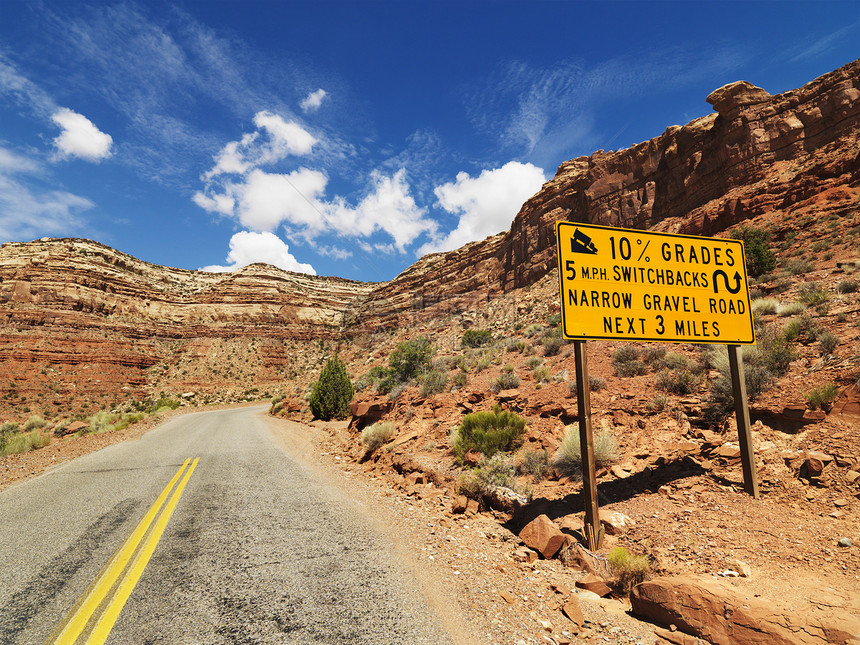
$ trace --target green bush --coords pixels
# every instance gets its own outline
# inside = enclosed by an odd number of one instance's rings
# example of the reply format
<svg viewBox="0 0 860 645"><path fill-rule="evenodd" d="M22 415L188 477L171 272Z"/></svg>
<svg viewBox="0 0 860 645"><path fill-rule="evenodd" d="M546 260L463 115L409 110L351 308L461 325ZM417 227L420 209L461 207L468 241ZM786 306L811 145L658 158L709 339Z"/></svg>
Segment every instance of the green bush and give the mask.
<svg viewBox="0 0 860 645"><path fill-rule="evenodd" d="M551 337L544 340L544 356L553 356L558 355L562 346L566 344L565 339L558 337Z"/></svg>
<svg viewBox="0 0 860 645"><path fill-rule="evenodd" d="M476 499L493 487L506 487L518 492L514 479L516 471L514 466L505 455L499 453L483 460L479 467L462 475L460 479L460 492L470 497Z"/></svg>
<svg viewBox="0 0 860 645"><path fill-rule="evenodd" d="M395 434L395 428L392 422L384 421L380 421L362 430L360 439L365 448L368 453L372 453L380 447L394 438Z"/></svg>
<svg viewBox="0 0 860 645"><path fill-rule="evenodd" d="M857 280L848 278L850 279L842 279L836 286L836 292L843 295L856 292L860 286L860 282Z"/></svg>
<svg viewBox="0 0 860 645"><path fill-rule="evenodd" d="M743 225L731 231L731 237L744 242L745 259L748 272L750 276L756 277L774 270L776 266L776 257L769 247L770 232L750 225Z"/></svg>
<svg viewBox="0 0 860 645"><path fill-rule="evenodd" d="M602 390L605 386L606 382L605 379L591 375L589 375L589 389L594 392Z"/></svg>
<svg viewBox="0 0 860 645"><path fill-rule="evenodd" d="M544 449L540 450L526 449L521 452L521 462L519 468L520 472L527 475L531 475L536 481L540 481L545 477L549 467L549 457L548 452Z"/></svg>
<svg viewBox="0 0 860 645"><path fill-rule="evenodd" d="M660 345L648 345L642 350L641 359L646 364L651 365L660 361L665 357L667 352L665 347ZM630 348L633 352L632 357L627 360L636 360L637 356L634 348ZM615 352L613 355L613 361L615 357ZM623 355L629 355L629 351L628 353Z"/></svg>
<svg viewBox="0 0 860 645"><path fill-rule="evenodd" d="M581 465L582 458L578 423L574 423L568 427L564 438L552 459L552 464L560 475L575 478L581 477ZM613 462L618 458L618 443L609 431L603 431L594 438L595 463L600 466Z"/></svg>
<svg viewBox="0 0 860 645"><path fill-rule="evenodd" d="M798 289L798 301L810 307L815 307L827 303L830 297L827 291L815 282L805 283Z"/></svg>
<svg viewBox="0 0 860 645"><path fill-rule="evenodd" d="M819 408L826 409L838 397L838 386L834 383L830 383L811 390L805 394L805 398L810 408L814 410Z"/></svg>
<svg viewBox="0 0 860 645"><path fill-rule="evenodd" d="M609 565L623 593L630 593L635 586L648 579L651 575L651 568L649 558L644 555L632 556L624 547L614 547L608 554Z"/></svg>
<svg viewBox="0 0 860 645"><path fill-rule="evenodd" d="M758 298L751 301L751 308L754 315L776 314L779 310L780 306L780 301L775 298Z"/></svg>
<svg viewBox="0 0 860 645"><path fill-rule="evenodd" d="M462 336L461 345L463 347L476 348L489 344L492 340L492 332L488 330L467 329Z"/></svg>
<svg viewBox="0 0 860 645"><path fill-rule="evenodd" d="M454 386L458 388L462 388L466 386L468 378L466 372L459 371L453 378L453 382Z"/></svg>
<svg viewBox="0 0 860 645"><path fill-rule="evenodd" d="M155 414L163 410L174 410L181 406L181 401L174 399L162 395L160 398L153 402L151 408L151 413Z"/></svg>
<svg viewBox="0 0 860 645"><path fill-rule="evenodd" d="M495 379L490 388L494 392L498 392L504 390L513 389L519 387L520 383L519 377L513 372L504 372Z"/></svg>
<svg viewBox="0 0 860 645"><path fill-rule="evenodd" d="M822 356L830 355L841 342L838 336L829 331L825 331L818 336L818 340Z"/></svg>
<svg viewBox="0 0 860 645"><path fill-rule="evenodd" d="M408 341L399 343L389 358L389 371L396 383L405 383L425 372L430 368L431 360L434 351L429 338L422 336Z"/></svg>
<svg viewBox="0 0 860 645"><path fill-rule="evenodd" d="M814 269L814 264L807 260L791 260L787 266L787 271L792 275L800 275L808 273Z"/></svg>
<svg viewBox="0 0 860 645"><path fill-rule="evenodd" d="M532 370L542 365L544 361L541 357L534 356L529 358L526 362L526 367Z"/></svg>
<svg viewBox="0 0 860 645"><path fill-rule="evenodd" d="M309 401L310 410L315 418L326 420L345 417L349 411L349 406L354 394L354 389L343 362L336 357L327 360L318 380L313 387Z"/></svg>
<svg viewBox="0 0 860 645"><path fill-rule="evenodd" d="M462 463L464 455L470 450L476 450L488 457L492 457L498 451L506 452L517 446L525 429L525 419L512 412L502 410L497 403L491 411L484 411L468 414L464 417L462 422L455 432L452 443L456 457Z"/></svg>
<svg viewBox="0 0 860 645"><path fill-rule="evenodd" d="M40 429L46 425L47 421L41 417L37 415L32 415L25 423L23 427L23 432L30 432L34 430Z"/></svg>
<svg viewBox="0 0 860 645"><path fill-rule="evenodd" d="M549 381L550 377L550 373L547 367L543 366L538 366L533 371L533 378L536 383L545 383Z"/></svg>
<svg viewBox="0 0 860 645"><path fill-rule="evenodd" d="M536 323L534 323L527 326L523 331L523 335L527 337L531 337L537 335L543 331L543 326Z"/></svg>
<svg viewBox="0 0 860 645"><path fill-rule="evenodd" d="M0 456L26 452L46 446L51 442L51 436L43 434L36 430L29 433L16 433L8 435L5 440L0 438ZM0 432L0 437L4 434Z"/></svg>
<svg viewBox="0 0 860 645"><path fill-rule="evenodd" d="M426 397L444 391L447 384L447 374L441 370L437 369L433 369L426 373L421 379L420 397Z"/></svg>
<svg viewBox="0 0 860 645"><path fill-rule="evenodd" d="M669 404L669 398L665 395L661 394L654 397L650 402L646 404L646 409L650 411L657 412L663 411Z"/></svg>
<svg viewBox="0 0 860 645"><path fill-rule="evenodd" d="M656 376L656 385L658 389L672 393L682 395L690 394L699 387L700 377L688 368L674 369L663 368Z"/></svg>

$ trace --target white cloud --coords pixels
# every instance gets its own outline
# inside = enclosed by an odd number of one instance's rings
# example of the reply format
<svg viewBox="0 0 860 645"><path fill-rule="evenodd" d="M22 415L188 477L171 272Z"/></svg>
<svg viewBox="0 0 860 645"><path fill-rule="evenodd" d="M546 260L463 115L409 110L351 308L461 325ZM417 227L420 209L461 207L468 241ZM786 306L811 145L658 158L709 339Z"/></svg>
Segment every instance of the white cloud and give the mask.
<svg viewBox="0 0 860 645"><path fill-rule="evenodd" d="M384 231L393 238L395 246L399 252L404 253L406 247L423 233L433 234L436 230L436 222L424 217L426 209L419 207L410 194L409 187L406 182L404 169L401 169L391 176L387 176L378 171L371 172L371 192L354 208L349 206L343 199L338 197L326 207L329 223L335 231L341 235L359 235L368 237L377 231Z"/></svg>
<svg viewBox="0 0 860 645"><path fill-rule="evenodd" d="M315 245L315 251L320 255L330 257L336 260L345 260L351 257L354 254L350 251L337 246L321 245Z"/></svg>
<svg viewBox="0 0 860 645"><path fill-rule="evenodd" d="M54 122L62 128L62 132L54 140L60 158L78 157L93 162L98 162L110 156L113 141L111 136L100 131L89 119L67 108L60 108L51 117Z"/></svg>
<svg viewBox="0 0 860 645"><path fill-rule="evenodd" d="M448 212L460 216L458 226L452 231L421 246L418 251L419 255L456 249L471 241L479 240L507 229L524 202L537 192L545 180L543 171L536 166L512 161L497 169L485 170L477 177L472 177L463 171L457 174L456 181L443 184L435 189L438 205Z"/></svg>
<svg viewBox="0 0 860 645"><path fill-rule="evenodd" d="M298 262L294 256L290 253L288 245L274 234L267 232L254 232L242 231L233 235L229 243L230 250L226 259L229 264L225 266L215 265L204 267L200 270L212 272L229 272L253 263L262 262L278 267L287 271L316 275L314 268L309 264Z"/></svg>
<svg viewBox="0 0 860 645"><path fill-rule="evenodd" d="M27 240L48 235L67 235L78 233L83 225L78 213L95 207L92 201L65 191L54 190L40 191L14 175L19 174L35 174L41 172L41 166L36 161L0 147L0 240Z"/></svg>
<svg viewBox="0 0 860 645"><path fill-rule="evenodd" d="M309 154L318 140L294 121L286 121L279 115L266 111L259 111L254 118L254 123L257 128L255 132L243 135L241 140L227 143L215 159L215 166L203 175L204 181L208 182L221 175L237 174L241 175L258 166L275 164L289 156L301 156Z"/></svg>
<svg viewBox="0 0 860 645"><path fill-rule="evenodd" d="M255 115L254 122L257 127L268 132L270 139L270 145L263 148L263 156L257 163L263 164L276 162L290 154L295 155L304 155L309 153L317 140L304 129L293 121L286 122L281 116L267 111L261 111Z"/></svg>
<svg viewBox="0 0 860 645"><path fill-rule="evenodd" d="M267 173L258 169L253 170L242 183L232 184L230 189L236 201L236 217L243 227L258 231L273 231L283 223L291 224L311 236L326 227L320 212L318 198L323 194L327 181L325 175L318 171L302 168L289 174Z"/></svg>
<svg viewBox="0 0 860 645"><path fill-rule="evenodd" d="M326 91L322 89L319 89L311 93L300 102L300 107L305 113L317 111L320 107L323 100L327 95Z"/></svg>

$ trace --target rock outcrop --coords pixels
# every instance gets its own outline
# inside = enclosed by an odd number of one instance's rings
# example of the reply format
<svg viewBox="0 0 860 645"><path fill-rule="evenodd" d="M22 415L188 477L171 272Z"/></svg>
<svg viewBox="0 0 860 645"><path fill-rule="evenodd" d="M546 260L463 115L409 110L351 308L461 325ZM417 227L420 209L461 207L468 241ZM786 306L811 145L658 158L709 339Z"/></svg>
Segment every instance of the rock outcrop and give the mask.
<svg viewBox="0 0 860 645"><path fill-rule="evenodd" d="M700 637L715 645L823 645L827 644L856 645L860 642L860 622L856 598L851 598L850 591L838 596L833 590L821 589L806 607L784 606L777 602L749 597L729 584L701 575L657 578L640 584L634 590L631 599L633 612L664 626L674 625L683 632Z"/></svg>
<svg viewBox="0 0 860 645"><path fill-rule="evenodd" d="M715 235L742 221L770 211L781 211L787 219L805 201L826 188L842 185L856 187L860 181L860 61L855 61L800 88L774 96L743 80L717 89L706 98L716 111L682 126L672 126L659 136L621 151L599 152L562 163L553 179L521 207L509 231L445 254L428 255L388 283L377 286L359 311L358 318L364 326L392 326L412 317L421 318L462 311L497 294L528 285L556 267L554 222L561 220L690 234Z"/></svg>

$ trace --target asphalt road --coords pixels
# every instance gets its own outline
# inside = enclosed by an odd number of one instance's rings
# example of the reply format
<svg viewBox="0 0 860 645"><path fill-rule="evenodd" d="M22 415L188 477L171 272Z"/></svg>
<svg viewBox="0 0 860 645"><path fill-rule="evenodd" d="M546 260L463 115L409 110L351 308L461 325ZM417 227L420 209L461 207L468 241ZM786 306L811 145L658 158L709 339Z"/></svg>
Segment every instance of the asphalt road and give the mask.
<svg viewBox="0 0 860 645"><path fill-rule="evenodd" d="M107 636L107 643L451 643L415 581L359 506L287 454L275 440L259 407L182 415L135 440L114 445L78 459L0 493L0 643L52 643L107 566L188 459L200 458L179 495L172 488L175 508L141 573ZM93 632L93 619L77 642ZM114 603L109 595L100 607Z"/></svg>

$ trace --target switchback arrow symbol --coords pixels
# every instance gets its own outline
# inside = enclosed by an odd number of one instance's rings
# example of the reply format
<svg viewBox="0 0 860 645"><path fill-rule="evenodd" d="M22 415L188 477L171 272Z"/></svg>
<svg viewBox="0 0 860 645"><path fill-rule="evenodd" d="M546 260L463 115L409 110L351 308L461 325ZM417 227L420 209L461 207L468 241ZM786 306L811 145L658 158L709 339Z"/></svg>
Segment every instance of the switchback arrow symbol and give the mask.
<svg viewBox="0 0 860 645"><path fill-rule="evenodd" d="M733 289L729 284L729 277L724 270L718 270L713 273L713 282L714 294L719 292L717 281L717 276L722 276L726 290L731 294L735 294L740 291L742 284L742 278L737 270L734 276L735 284Z"/></svg>

